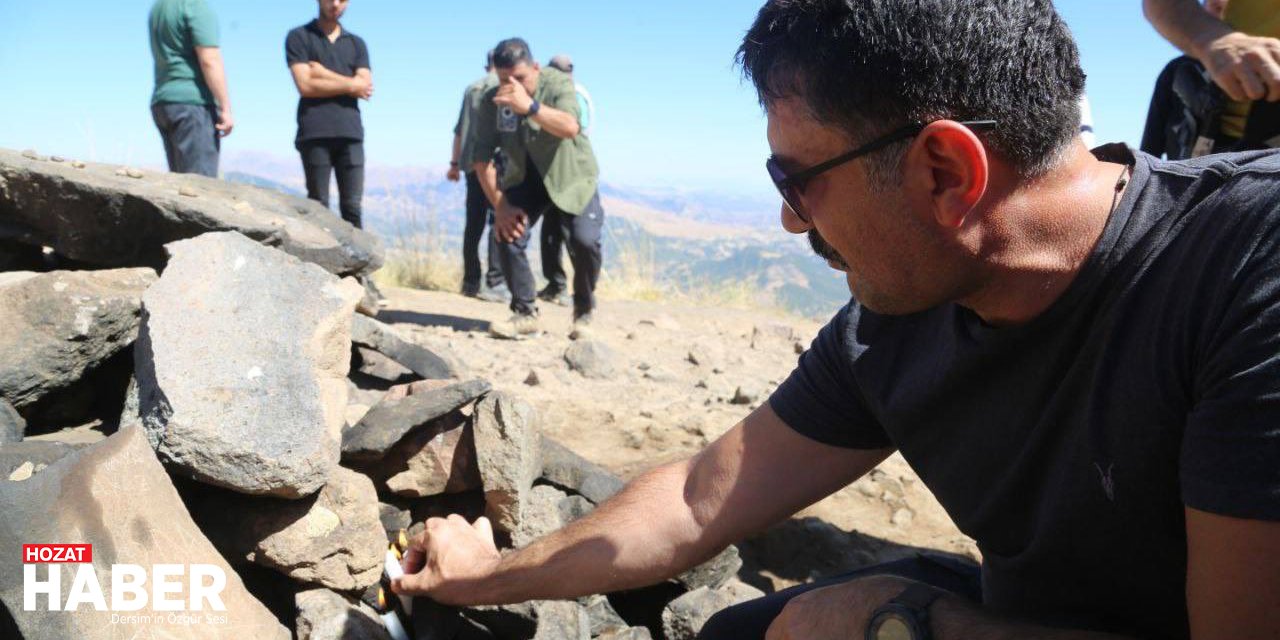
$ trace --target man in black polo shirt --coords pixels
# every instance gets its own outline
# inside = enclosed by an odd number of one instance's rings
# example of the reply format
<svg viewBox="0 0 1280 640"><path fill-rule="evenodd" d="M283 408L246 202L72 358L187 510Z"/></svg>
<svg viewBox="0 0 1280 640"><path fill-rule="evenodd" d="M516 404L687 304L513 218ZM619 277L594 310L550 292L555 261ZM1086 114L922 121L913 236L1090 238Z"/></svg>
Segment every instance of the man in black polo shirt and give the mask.
<svg viewBox="0 0 1280 640"><path fill-rule="evenodd" d="M308 197L329 206L329 173L335 174L339 193L339 207L342 217L354 226L361 227L361 206L364 178L363 128L357 99L368 99L374 94L367 47L362 38L345 30L339 21L347 8L348 0L319 0L319 18L290 31L285 42L286 59L301 98L297 110L298 127L295 145L300 153L306 178Z"/></svg>
<svg viewBox="0 0 1280 640"><path fill-rule="evenodd" d="M702 639L926 639L1280 639L1280 203L1280 153L1252 152L1169 163L1115 144L1089 151L1080 140L1078 102L1085 84L1075 43L1049 0L771 0L743 39L739 57L768 114L769 174L784 197L782 223L846 276L853 298L820 333L788 379L765 404L696 456L646 472L585 518L515 552L498 554L487 522L432 519L406 554L407 577L393 587L450 604L487 604L610 592L658 582L840 489L898 450L982 554L982 566L913 558L781 592L721 611L703 627Z"/></svg>

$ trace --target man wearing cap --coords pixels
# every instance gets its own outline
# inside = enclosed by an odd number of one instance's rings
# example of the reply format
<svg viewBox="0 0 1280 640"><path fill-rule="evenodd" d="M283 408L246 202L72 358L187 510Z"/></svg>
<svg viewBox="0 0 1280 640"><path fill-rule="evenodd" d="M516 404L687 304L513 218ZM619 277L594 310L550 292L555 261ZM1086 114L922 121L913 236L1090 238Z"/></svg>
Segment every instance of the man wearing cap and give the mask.
<svg viewBox="0 0 1280 640"><path fill-rule="evenodd" d="M475 171L494 209L502 268L512 295L512 319L490 326L494 337L514 339L538 333L535 281L525 253L530 229L541 218L544 225L555 225L567 241L568 252L574 268L573 315L575 333L581 333L590 322L595 305L594 290L601 268L601 233L604 217L598 194L598 167L589 139L581 133L578 102L571 77L554 68L543 69L534 60L526 42L516 37L500 42L494 50L494 64L500 85L485 92L476 121ZM500 149L506 162L500 183L492 162L495 149Z"/></svg>
<svg viewBox="0 0 1280 640"><path fill-rule="evenodd" d="M493 71L493 55L491 50L487 55L486 75L469 85L465 91L454 133L450 166L447 176L449 181L457 182L465 172L466 196L466 215L463 239L464 273L462 287L462 294L469 297L482 297L479 245L486 226L492 215L492 210L474 169L474 149L476 141L474 122L484 93L497 86L497 76ZM488 253L488 268L483 277L488 291L483 292L498 301L498 288L505 288L495 249L496 240L491 230Z"/></svg>
<svg viewBox="0 0 1280 640"><path fill-rule="evenodd" d="M234 124L220 48L217 18L204 0L156 0L149 17L150 42L155 65L155 84L151 104L153 119L162 137L169 170L176 173L194 173L212 177L217 177L221 137L231 134Z"/></svg>

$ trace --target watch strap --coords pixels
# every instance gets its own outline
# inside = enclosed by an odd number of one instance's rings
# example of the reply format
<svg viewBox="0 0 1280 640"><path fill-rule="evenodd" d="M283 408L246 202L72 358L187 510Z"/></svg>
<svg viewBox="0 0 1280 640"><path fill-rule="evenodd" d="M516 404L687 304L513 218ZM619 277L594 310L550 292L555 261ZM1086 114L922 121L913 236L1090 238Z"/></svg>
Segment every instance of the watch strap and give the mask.
<svg viewBox="0 0 1280 640"><path fill-rule="evenodd" d="M937 599L947 593L943 590L921 582L910 585L889 602L902 604L922 612L926 611Z"/></svg>
<svg viewBox="0 0 1280 640"><path fill-rule="evenodd" d="M531 101L527 116L531 117L536 116L540 110L541 106L540 102L535 99Z"/></svg>

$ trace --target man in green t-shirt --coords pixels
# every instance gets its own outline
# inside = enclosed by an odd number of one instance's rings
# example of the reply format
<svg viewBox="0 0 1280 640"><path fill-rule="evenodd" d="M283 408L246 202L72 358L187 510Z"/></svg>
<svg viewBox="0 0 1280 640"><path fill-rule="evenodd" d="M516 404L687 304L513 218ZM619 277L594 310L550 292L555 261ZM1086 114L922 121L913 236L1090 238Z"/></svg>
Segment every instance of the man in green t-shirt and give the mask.
<svg viewBox="0 0 1280 640"><path fill-rule="evenodd" d="M219 31L216 17L204 0L156 0L149 15L150 44L154 62L155 86L151 102L153 119L161 135L170 172L195 173L217 177L221 137L231 134L234 122L219 44Z"/></svg>
<svg viewBox="0 0 1280 640"><path fill-rule="evenodd" d="M556 69L539 67L523 39L513 38L498 43L493 58L500 85L485 92L476 120L476 142L473 167L494 209L502 268L512 294L511 307L514 314L509 321L490 326L495 337L515 338L538 333L534 280L525 252L531 227L540 219L558 226L565 240L574 272L574 332L582 333L591 320L595 305L594 290L601 268L601 234L604 218L598 192L598 167L589 139L581 133L578 100L571 77ZM505 162L500 184L492 162L495 149L501 149Z"/></svg>

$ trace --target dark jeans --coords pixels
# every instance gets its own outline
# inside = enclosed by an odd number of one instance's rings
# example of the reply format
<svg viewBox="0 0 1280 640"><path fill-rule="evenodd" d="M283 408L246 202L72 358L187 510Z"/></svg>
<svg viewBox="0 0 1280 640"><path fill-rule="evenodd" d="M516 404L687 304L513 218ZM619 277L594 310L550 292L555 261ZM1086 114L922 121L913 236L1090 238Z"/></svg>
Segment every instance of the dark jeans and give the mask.
<svg viewBox="0 0 1280 640"><path fill-rule="evenodd" d="M698 640L742 640L763 639L769 626L791 598L811 590L842 583L856 578L873 575L894 575L929 584L948 591L977 603L981 601L980 567L974 563L949 557L930 554L919 554L915 557L869 567L849 573L797 586L727 608L713 615L703 627L698 636Z"/></svg>
<svg viewBox="0 0 1280 640"><path fill-rule="evenodd" d="M220 139L215 128L217 118L213 107L187 104L159 103L152 105L153 120L162 137L169 170L175 173L193 173L216 178L218 171Z"/></svg>
<svg viewBox="0 0 1280 640"><path fill-rule="evenodd" d="M559 225L549 225L544 223L540 233L540 251L542 274L548 282L547 289L557 294L567 289L567 278L561 258L561 254L564 243L564 236L561 232Z"/></svg>
<svg viewBox="0 0 1280 640"><path fill-rule="evenodd" d="M463 237L463 249L464 271L462 290L463 294L474 294L480 292L481 278L481 264L479 256L479 244L484 235L486 225L492 223L492 209L474 172L467 172L466 177L466 218ZM490 229L487 253L488 268L484 275L485 286L491 289L502 283L504 279L496 252L496 238Z"/></svg>
<svg viewBox="0 0 1280 640"><path fill-rule="evenodd" d="M329 181L331 172L335 175L339 194L339 208L342 218L357 228L362 227L362 210L361 205L364 182L364 153L362 141L342 138L326 138L300 141L297 145L300 153L305 175L308 198L329 206Z"/></svg>
<svg viewBox="0 0 1280 640"><path fill-rule="evenodd" d="M595 306L594 290L599 277L602 262L601 239L604 216L597 192L582 214L576 215L569 214L550 204L534 210L525 209L529 218L523 235L512 243L501 243L497 245L503 271L512 295L511 308L516 313L531 314L536 312L535 298L536 294L535 282L525 251L534 225L541 219L543 225L555 225L567 242L569 257L574 269L574 316L591 312Z"/></svg>

